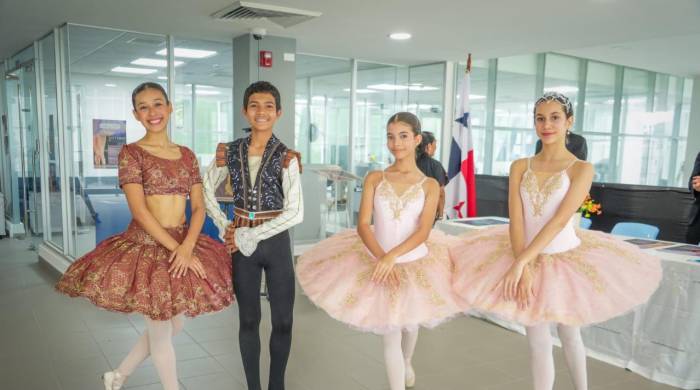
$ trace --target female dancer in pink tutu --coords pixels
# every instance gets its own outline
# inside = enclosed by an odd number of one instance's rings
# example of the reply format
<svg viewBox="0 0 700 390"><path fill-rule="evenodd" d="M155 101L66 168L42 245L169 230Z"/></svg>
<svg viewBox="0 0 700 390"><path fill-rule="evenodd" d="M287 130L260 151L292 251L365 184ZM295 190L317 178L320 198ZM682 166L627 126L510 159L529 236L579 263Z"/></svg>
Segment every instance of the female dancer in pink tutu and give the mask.
<svg viewBox="0 0 700 390"><path fill-rule="evenodd" d="M414 385L416 376L410 363L417 340L419 326L432 327L460 312L450 285L452 270L447 247L454 239L432 230L440 189L435 179L425 177L416 165L416 148L421 142L420 121L412 113L400 112L391 117L387 125L387 145L396 161L385 171L375 171L368 174L364 182L357 231L351 230L339 233L308 250L298 261L297 275L301 286L310 300L327 312L330 316L357 329L383 335L386 367L391 390L403 390Z"/></svg>
<svg viewBox="0 0 700 390"><path fill-rule="evenodd" d="M74 262L56 285L58 291L73 297L85 297L100 308L126 313L139 312L145 316L147 329L116 370L105 373L103 379L106 390L119 390L125 380L144 359L151 356L165 390L178 390L178 383L172 337L183 328L183 315L192 316L222 310L233 302L231 262L224 246L200 233L205 217L201 179L196 157L190 149L171 143L167 135L167 125L172 108L164 89L157 83L143 83L132 92L133 115L145 127L147 134L139 141L124 146L119 155L119 183L125 193L133 219L126 231L102 241L94 250ZM192 215L189 227L185 224L185 210L187 195L191 200Z"/></svg>
<svg viewBox="0 0 700 390"><path fill-rule="evenodd" d="M567 362L576 390L587 390L586 355L580 332L580 326L601 322L624 313L645 302L656 289L661 279L660 261L629 244L604 233L577 229L573 226L572 217L584 200L590 189L594 172L592 164L578 160L566 148L567 130L573 125L573 108L568 98L558 93L547 93L535 103L535 128L544 148L534 157L517 160L511 166L509 181L509 226L487 229L462 239L461 243L449 250L455 264L454 289L471 308L491 313L526 326L535 390L552 390L554 382L554 369L550 324L556 324Z"/></svg>

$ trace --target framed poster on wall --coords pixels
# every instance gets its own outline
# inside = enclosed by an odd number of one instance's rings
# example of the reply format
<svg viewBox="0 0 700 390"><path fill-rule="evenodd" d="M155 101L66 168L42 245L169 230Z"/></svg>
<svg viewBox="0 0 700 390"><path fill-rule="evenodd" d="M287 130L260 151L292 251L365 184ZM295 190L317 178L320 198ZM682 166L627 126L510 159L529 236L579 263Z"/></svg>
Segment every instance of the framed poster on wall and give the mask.
<svg viewBox="0 0 700 390"><path fill-rule="evenodd" d="M126 120L93 119L93 160L95 169L112 168L117 168L117 161L119 152L121 148L126 142Z"/></svg>

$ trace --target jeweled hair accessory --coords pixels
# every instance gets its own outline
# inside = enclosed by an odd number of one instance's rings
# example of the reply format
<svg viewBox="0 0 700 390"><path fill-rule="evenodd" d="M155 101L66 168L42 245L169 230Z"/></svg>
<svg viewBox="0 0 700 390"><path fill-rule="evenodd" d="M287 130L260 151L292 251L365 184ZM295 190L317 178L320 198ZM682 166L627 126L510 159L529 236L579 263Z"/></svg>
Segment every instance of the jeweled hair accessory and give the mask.
<svg viewBox="0 0 700 390"><path fill-rule="evenodd" d="M566 116L569 117L573 115L573 106L569 98L562 94L558 92L546 92L543 96L536 101L535 106L535 110L538 105L546 102L555 101L559 103L563 106Z"/></svg>

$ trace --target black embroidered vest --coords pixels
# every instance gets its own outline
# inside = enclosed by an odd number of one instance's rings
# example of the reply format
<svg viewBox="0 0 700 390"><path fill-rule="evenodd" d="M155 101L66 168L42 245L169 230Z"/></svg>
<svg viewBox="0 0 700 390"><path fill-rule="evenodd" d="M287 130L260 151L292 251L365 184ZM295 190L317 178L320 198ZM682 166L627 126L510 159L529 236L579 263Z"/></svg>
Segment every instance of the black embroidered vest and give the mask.
<svg viewBox="0 0 700 390"><path fill-rule="evenodd" d="M276 137L272 135L265 148L258 172L256 177L251 178L248 167L248 151L250 143L250 136L238 139L227 144L226 160L230 175L233 194L233 202L235 207L252 212L282 210L284 205L284 196L282 184L282 173L288 148Z"/></svg>

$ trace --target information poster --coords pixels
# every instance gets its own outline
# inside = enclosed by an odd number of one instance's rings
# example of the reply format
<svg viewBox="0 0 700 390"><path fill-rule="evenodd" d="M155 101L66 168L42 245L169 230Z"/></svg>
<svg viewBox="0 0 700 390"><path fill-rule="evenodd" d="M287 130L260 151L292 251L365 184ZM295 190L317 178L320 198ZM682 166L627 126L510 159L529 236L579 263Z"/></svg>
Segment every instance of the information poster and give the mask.
<svg viewBox="0 0 700 390"><path fill-rule="evenodd" d="M99 169L108 168L117 168L118 162L118 155L122 147L126 142L126 120L93 119L93 157L94 167Z"/></svg>

